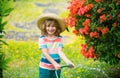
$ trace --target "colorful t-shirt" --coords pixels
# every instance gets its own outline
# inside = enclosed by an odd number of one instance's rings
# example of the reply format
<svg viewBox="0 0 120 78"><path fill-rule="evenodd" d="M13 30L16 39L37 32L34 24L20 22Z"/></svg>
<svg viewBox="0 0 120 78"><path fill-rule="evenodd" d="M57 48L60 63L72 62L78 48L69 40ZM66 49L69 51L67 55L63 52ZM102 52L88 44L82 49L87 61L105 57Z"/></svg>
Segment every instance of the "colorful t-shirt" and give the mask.
<svg viewBox="0 0 120 78"><path fill-rule="evenodd" d="M47 48L48 50L49 55L58 63L60 63L60 58L58 54L58 50L59 48L63 48L62 37L60 36L58 36L53 39L51 39L45 36L40 36L39 41L38 45L39 43L39 49ZM43 54L42 53L42 57L40 61L40 67L43 68L51 70L55 69L53 65L49 62Z"/></svg>

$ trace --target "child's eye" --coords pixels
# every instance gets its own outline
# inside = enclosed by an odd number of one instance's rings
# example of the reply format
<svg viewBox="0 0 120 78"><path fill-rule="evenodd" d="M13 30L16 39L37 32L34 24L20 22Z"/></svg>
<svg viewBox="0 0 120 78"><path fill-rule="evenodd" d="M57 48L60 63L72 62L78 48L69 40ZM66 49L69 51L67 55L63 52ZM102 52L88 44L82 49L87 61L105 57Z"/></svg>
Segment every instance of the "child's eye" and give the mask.
<svg viewBox="0 0 120 78"><path fill-rule="evenodd" d="M50 27L50 25L47 25L47 27Z"/></svg>
<svg viewBox="0 0 120 78"><path fill-rule="evenodd" d="M55 27L57 26L53 26L51 27Z"/></svg>

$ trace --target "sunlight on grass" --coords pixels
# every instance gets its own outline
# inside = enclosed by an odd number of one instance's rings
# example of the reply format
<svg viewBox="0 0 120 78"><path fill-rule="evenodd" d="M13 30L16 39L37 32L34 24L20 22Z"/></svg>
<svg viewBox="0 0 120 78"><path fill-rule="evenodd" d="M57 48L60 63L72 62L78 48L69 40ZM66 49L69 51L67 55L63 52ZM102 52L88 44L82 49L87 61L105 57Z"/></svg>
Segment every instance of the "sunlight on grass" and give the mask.
<svg viewBox="0 0 120 78"><path fill-rule="evenodd" d="M9 40L6 42L10 45L8 46L3 46L3 48L7 58L9 58L9 57L13 59L8 65L9 65L9 69L8 67L7 70L4 71L4 77L7 78L37 78L38 76L38 66L41 55L41 53L39 49L38 48L37 42L27 41L26 42L22 41L15 41ZM101 71L97 70L99 69L103 69L106 65L106 64L98 62L98 61L95 62L94 60L90 59L85 59L80 53L80 45L77 44L85 43L83 42L85 41L80 38L82 37L78 37L77 40L71 43L67 44L65 44L64 49L65 50L63 50L66 56L74 63L76 67L74 69L64 68L62 71L61 77L64 78L87 78L89 75L89 78L92 78L96 76L99 76L99 74L101 74L100 77L104 77L104 76ZM61 65L65 65L66 64L62 61L61 60ZM93 73L93 75L90 74Z"/></svg>

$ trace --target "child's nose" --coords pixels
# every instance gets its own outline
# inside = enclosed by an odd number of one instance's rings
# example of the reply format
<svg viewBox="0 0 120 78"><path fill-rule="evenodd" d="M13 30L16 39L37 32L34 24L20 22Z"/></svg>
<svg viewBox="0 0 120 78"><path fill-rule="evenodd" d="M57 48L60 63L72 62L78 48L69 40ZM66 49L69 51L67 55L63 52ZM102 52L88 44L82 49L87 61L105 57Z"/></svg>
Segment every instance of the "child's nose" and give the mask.
<svg viewBox="0 0 120 78"><path fill-rule="evenodd" d="M49 29L53 29L52 25Z"/></svg>

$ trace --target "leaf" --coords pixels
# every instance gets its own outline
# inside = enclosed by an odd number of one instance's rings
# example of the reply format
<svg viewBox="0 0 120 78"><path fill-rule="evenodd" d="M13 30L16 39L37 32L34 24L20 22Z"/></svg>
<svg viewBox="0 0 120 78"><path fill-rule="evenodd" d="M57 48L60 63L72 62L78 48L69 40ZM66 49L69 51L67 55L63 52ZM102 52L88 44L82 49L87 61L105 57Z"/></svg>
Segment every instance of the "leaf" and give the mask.
<svg viewBox="0 0 120 78"><path fill-rule="evenodd" d="M0 38L3 38L5 36L6 32L2 30L0 32Z"/></svg>
<svg viewBox="0 0 120 78"><path fill-rule="evenodd" d="M4 16L8 16L13 9L14 8L10 8L10 9L5 10L3 14L2 15L2 16L6 17Z"/></svg>
<svg viewBox="0 0 120 78"><path fill-rule="evenodd" d="M0 53L0 69L4 69L4 70L8 67L8 63L12 61L14 59L10 58L5 58L5 53L1 52Z"/></svg>
<svg viewBox="0 0 120 78"><path fill-rule="evenodd" d="M11 9L13 0L3 0L1 1L0 2L0 16L4 17L8 16L13 9L12 7Z"/></svg>
<svg viewBox="0 0 120 78"><path fill-rule="evenodd" d="M2 22L2 17L0 17L0 25Z"/></svg>
<svg viewBox="0 0 120 78"><path fill-rule="evenodd" d="M6 21L1 24L0 25L0 30L3 30L5 25L6 25L8 21Z"/></svg>
<svg viewBox="0 0 120 78"><path fill-rule="evenodd" d="M6 45L8 45L5 41L1 40L0 39L0 44L2 44L2 43Z"/></svg>
<svg viewBox="0 0 120 78"><path fill-rule="evenodd" d="M4 36L5 35L0 35L0 38L3 38Z"/></svg>
<svg viewBox="0 0 120 78"><path fill-rule="evenodd" d="M7 33L3 30L2 32L5 34Z"/></svg>

